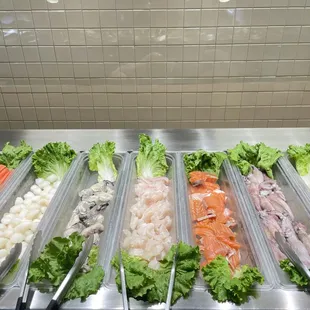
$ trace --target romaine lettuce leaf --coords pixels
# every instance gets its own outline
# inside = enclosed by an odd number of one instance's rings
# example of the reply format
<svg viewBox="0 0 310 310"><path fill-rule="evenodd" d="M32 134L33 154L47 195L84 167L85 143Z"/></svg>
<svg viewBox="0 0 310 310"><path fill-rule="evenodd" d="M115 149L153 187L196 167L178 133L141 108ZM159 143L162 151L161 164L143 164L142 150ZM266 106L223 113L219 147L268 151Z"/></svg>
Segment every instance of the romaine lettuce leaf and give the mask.
<svg viewBox="0 0 310 310"><path fill-rule="evenodd" d="M0 153L0 164L4 165L9 169L13 169L17 168L21 161L25 159L31 152L33 148L29 145L23 140L20 140L20 145L16 147L12 146L9 142L7 142Z"/></svg>
<svg viewBox="0 0 310 310"><path fill-rule="evenodd" d="M296 268L290 261L289 259L285 259L280 261L280 265L281 269L287 273L291 281L301 287L304 287L308 285L309 284L309 280L302 275L300 273Z"/></svg>
<svg viewBox="0 0 310 310"><path fill-rule="evenodd" d="M238 269L232 274L228 263L225 257L218 255L213 261L202 268L203 277L210 288L210 292L214 299L220 302L224 302L229 301L239 305L247 301L250 296L254 296L252 289L252 286L257 283L259 284L263 284L264 278L257 268L244 265Z"/></svg>
<svg viewBox="0 0 310 310"><path fill-rule="evenodd" d="M232 149L228 149L228 157L233 164L237 166L243 175L248 175L252 171L251 167L252 165L256 167L265 172L271 178L273 178L272 168L279 158L283 155L280 150L266 146L263 142L252 146L242 141Z"/></svg>
<svg viewBox="0 0 310 310"><path fill-rule="evenodd" d="M43 148L35 152L35 153L32 157L32 161L35 172L38 177L46 179L52 175L56 175L60 181L63 178L70 166L72 161L76 156L75 152L67 143L63 142L47 143Z"/></svg>
<svg viewBox="0 0 310 310"><path fill-rule="evenodd" d="M221 166L223 162L227 157L226 153L221 152L207 153L209 152L203 150L199 150L193 153L187 154L184 156L184 160L185 168L187 176L189 176L189 173L193 171L200 171L212 173L217 175L218 176L220 172Z"/></svg>
<svg viewBox="0 0 310 310"><path fill-rule="evenodd" d="M89 150L89 169L92 171L98 171L98 181L107 180L113 182L117 179L117 171L113 162L113 156L115 152L115 143L108 141L102 144L98 143L96 144Z"/></svg>
<svg viewBox="0 0 310 310"><path fill-rule="evenodd" d="M64 279L72 267L82 248L85 238L77 233L76 232L67 237L69 238L56 237L49 242L45 247L43 251L40 255L31 265L29 269L28 282L31 283L40 283L45 280L55 287L58 287ZM76 277L70 289L65 297L65 300L80 298L84 300L91 294L97 293L104 276L104 270L97 264L98 252L98 247L94 246L89 255L87 265L88 265L87 272L81 270Z"/></svg>
<svg viewBox="0 0 310 310"><path fill-rule="evenodd" d="M140 146L138 155L136 159L137 175L139 177L149 178L154 177L160 177L165 176L168 170L168 166L166 160L166 147L156 139L153 144L150 137L145 134L140 134L139 138L140 142Z"/></svg>
<svg viewBox="0 0 310 310"><path fill-rule="evenodd" d="M176 274L172 300L172 305L181 297L187 298L190 291L194 284L197 272L199 270L200 254L198 247L193 247L181 242L179 244L172 247L160 263L160 267L158 270L154 270L148 267L148 262L136 256L131 256L126 252L122 250L122 255L126 278L126 284L128 296L150 302L150 303L161 302L166 300L174 254L178 246L178 251L176 267ZM115 255L111 263L116 270L116 283L120 292L121 292L121 287L118 255Z"/></svg>
<svg viewBox="0 0 310 310"><path fill-rule="evenodd" d="M310 144L305 144L305 146L298 146L290 145L288 148L287 152L290 157L291 158L295 161L296 167L297 170L300 175L303 176L307 175L310 171Z"/></svg>

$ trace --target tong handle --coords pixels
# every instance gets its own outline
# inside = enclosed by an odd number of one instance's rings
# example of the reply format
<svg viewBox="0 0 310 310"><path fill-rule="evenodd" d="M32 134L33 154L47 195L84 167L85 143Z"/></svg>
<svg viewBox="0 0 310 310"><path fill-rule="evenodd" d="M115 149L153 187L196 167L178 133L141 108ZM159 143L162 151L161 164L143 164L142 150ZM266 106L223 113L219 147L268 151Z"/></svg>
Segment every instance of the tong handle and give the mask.
<svg viewBox="0 0 310 310"><path fill-rule="evenodd" d="M60 308L60 304L56 301L58 300L54 300L52 299L49 304L47 308L45 309L48 310L58 310Z"/></svg>
<svg viewBox="0 0 310 310"><path fill-rule="evenodd" d="M18 298L17 301L16 305L15 310L24 310L26 309L26 305L27 304L23 303L23 298L22 296Z"/></svg>

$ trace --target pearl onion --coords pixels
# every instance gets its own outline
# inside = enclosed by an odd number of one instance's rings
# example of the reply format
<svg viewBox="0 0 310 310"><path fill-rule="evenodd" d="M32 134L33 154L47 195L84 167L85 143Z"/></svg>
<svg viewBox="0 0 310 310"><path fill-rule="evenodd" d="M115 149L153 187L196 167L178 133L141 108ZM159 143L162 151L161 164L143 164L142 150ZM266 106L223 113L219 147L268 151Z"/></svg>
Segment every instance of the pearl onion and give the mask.
<svg viewBox="0 0 310 310"><path fill-rule="evenodd" d="M15 233L11 236L10 240L13 244L21 242L24 240L24 235L20 233Z"/></svg>
<svg viewBox="0 0 310 310"><path fill-rule="evenodd" d="M7 256L8 255L8 251L5 249L1 249L0 252L0 258L3 258Z"/></svg>

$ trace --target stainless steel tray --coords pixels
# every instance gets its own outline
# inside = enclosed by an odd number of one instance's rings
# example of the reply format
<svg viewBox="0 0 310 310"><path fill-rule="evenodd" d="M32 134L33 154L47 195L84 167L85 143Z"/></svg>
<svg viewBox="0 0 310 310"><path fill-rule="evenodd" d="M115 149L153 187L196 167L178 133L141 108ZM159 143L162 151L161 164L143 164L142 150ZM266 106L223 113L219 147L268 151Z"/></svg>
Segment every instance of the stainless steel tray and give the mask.
<svg viewBox="0 0 310 310"><path fill-rule="evenodd" d="M252 223L258 228L258 234L261 234L268 249L269 255L266 253L264 254L271 258L272 265L271 267L276 271L277 277L275 280L277 281L277 287L287 290L293 290L297 291L299 290L295 284L291 282L289 278L285 272L279 267L279 264L274 255L269 244L269 242L265 233L263 225L260 220L253 203L250 194L249 194L242 177L239 171L236 167L233 167L237 179L243 193L249 201L248 208L249 216L254 219L255 219L255 223ZM291 209L296 221L303 223L307 227L307 231L310 232L310 214L307 210L300 197L294 189L291 184L291 183L287 177L283 172L279 164L277 162L273 168L274 179L278 182L277 183L281 188L283 193L286 198L287 202Z"/></svg>
<svg viewBox="0 0 310 310"><path fill-rule="evenodd" d="M118 249L119 244L123 237L123 229L127 229L129 227L130 219L130 213L129 208L135 203L135 195L134 186L137 181L135 160L137 155L137 152L131 154L129 164L127 168L128 177L127 178L127 184L122 195L122 199L118 207L117 216L114 220L119 225L115 228L113 236L109 236L113 242L108 258L110 262ZM178 204L176 203L178 194L177 191L177 171L175 154L169 152L166 157L169 168L167 176L171 181L171 195L170 199L172 207L173 207L174 215L171 232L173 242L180 239L178 223L180 222L178 218L179 210ZM108 289L117 290L115 283L115 272L110 263L107 267L104 284Z"/></svg>
<svg viewBox="0 0 310 310"><path fill-rule="evenodd" d="M26 161L24 169L19 171L19 175L16 176L16 181L12 185L12 187L1 196L0 207L0 218L2 218L3 214L9 211L14 204L17 197L23 196L30 188L35 182L36 176L32 167L31 158ZM63 192L70 177L76 163L79 160L78 157L73 162L53 197L44 215L39 224L37 229L41 229L46 232L48 231L52 221L54 212L57 212L59 197L63 197ZM23 272L26 261L27 256L30 250L30 245L28 245L25 251L20 258L19 264L19 268L17 268L16 272L6 277L0 287L5 290L10 288L13 286L18 285L19 281L19 275Z"/></svg>
<svg viewBox="0 0 310 310"><path fill-rule="evenodd" d="M259 292L272 289L274 285L274 279L268 265L268 262L263 254L268 251L264 246L260 237L251 224L252 220L248 215L246 211L247 206L241 195L236 183L236 179L231 171L231 167L229 161L225 160L222 166L218 180L221 190L225 192L227 198L226 205L233 213L232 216L236 221L237 225L231 229L236 233L236 238L241 246L240 253L241 258L240 261L241 266L246 264L258 268L264 276L265 282L261 285L255 286L255 291ZM183 168L181 172L183 175L183 184L186 195L184 198L187 210L189 210L189 185L184 168L183 157L182 153L182 158ZM188 219L184 230L187 230L192 241L192 244L195 244L195 237L192 231L192 222L190 212L188 212ZM194 289L197 290L206 290L207 286L202 278L202 274L196 282Z"/></svg>

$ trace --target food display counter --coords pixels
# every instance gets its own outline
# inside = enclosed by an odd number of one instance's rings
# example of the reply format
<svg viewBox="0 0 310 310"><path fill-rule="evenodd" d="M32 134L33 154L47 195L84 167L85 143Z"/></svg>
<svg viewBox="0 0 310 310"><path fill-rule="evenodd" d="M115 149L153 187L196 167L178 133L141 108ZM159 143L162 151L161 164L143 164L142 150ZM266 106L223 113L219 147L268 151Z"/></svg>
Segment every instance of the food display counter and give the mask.
<svg viewBox="0 0 310 310"><path fill-rule="evenodd" d="M113 158L118 174L118 179L114 186L115 195L104 221L105 230L99 244L99 262L105 272L105 277L98 292L90 296L83 302L78 299L67 301L62 305L62 309L110 310L123 309L122 295L118 291L114 281L115 273L110 263L118 248L119 242L123 242L122 230L131 226L129 207L133 205L136 198L132 195L138 173L134 165L139 147L139 134L144 133L166 145L167 171L167 181L171 187L169 199L172 216L171 242L182 241L189 244L194 244L188 195L190 188L185 174L184 155L201 149L211 152L225 152L244 140L251 145L262 142L285 153L289 145L304 145L310 142L310 128L283 128L247 129L232 129L144 130L37 130L0 131L0 148L8 141L13 145L17 145L21 139L33 147L34 152L50 142L66 142L77 152L77 157L55 193L56 197L52 201L44 216L46 228L46 232L42 231L44 237L49 239L63 234L75 207L79 202L79 192L96 184L96 175L88 169L88 152L94 144L109 141L115 142L116 150ZM180 298L171 309L217 309L221 310L236 309L309 309L310 297L307 288L301 289L291 283L275 261L262 224L256 211L257 207L251 197L247 181L229 161L225 160L220 172L219 184L227 197L227 206L234 215L234 219L238 222L236 233L243 245L241 252L241 263L259 268L264 278L261 284L254 288L255 297L250 297L247 302L237 305L230 302L221 303L215 300L208 291L208 287L203 281L201 274L197 275L196 282L186 299ZM294 217L294 221L300 221L306 226L310 227L307 221L310 217L310 192L297 173L292 162L285 155L274 167L274 178L282 189ZM15 309L25 268L20 270L9 285L2 285L0 293L0 309ZM19 173L26 181L8 195L0 192L0 214L9 208L8 204L12 205L20 190L23 196L28 185L36 180L28 157L24 163L25 167ZM45 309L54 294L46 286L44 294L36 289L31 297L30 309ZM145 302L130 298L130 309L164 309L164 303L151 305ZM5 188L15 185L19 180L12 180Z"/></svg>

